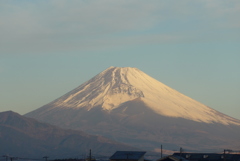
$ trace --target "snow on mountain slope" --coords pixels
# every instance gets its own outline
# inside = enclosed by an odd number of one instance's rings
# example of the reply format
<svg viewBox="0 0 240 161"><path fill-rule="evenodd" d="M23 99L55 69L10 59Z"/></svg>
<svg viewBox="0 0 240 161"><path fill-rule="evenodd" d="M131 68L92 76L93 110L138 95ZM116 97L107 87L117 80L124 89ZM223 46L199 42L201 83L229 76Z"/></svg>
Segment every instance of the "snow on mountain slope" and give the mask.
<svg viewBox="0 0 240 161"><path fill-rule="evenodd" d="M85 109L89 111L96 107L109 113L123 104L123 103L134 100L138 98L148 106L152 110L156 113L163 116L188 119L199 122L210 123L219 123L227 125L231 124L240 125L240 121L223 114L200 103L186 96L154 79L136 68L126 67L122 68L118 67L110 67L80 86L45 106L30 113L37 113L40 115L56 109Z"/></svg>

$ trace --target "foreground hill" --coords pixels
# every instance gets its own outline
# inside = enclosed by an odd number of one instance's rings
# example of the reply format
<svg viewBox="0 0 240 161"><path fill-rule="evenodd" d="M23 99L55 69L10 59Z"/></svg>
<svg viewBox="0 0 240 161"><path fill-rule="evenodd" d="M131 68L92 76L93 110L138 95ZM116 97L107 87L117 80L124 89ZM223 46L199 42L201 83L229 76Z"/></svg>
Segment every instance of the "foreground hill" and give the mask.
<svg viewBox="0 0 240 161"><path fill-rule="evenodd" d="M10 111L6 112L0 112L0 144L1 154L7 154L11 156L20 157L28 157L41 158L46 155L51 157L51 159L56 158L60 158L79 157L84 154L88 154L89 149L92 149L93 154L110 156L112 154L117 150L133 149L133 148L123 145L100 136L89 135L83 132L74 130L65 130L49 124L39 122L33 119L25 117L13 112Z"/></svg>
<svg viewBox="0 0 240 161"><path fill-rule="evenodd" d="M75 129L81 129L89 133L102 135L113 139L149 150L158 150L162 143L163 145L170 150L178 148L180 146L190 150L221 150L225 148L240 148L239 142L240 138L240 120L235 119L219 112L192 99L169 87L149 76L143 72L135 68L125 67L127 68L110 67L83 84L66 94L50 103L38 109L26 114L26 116L35 118L39 120L63 127Z"/></svg>

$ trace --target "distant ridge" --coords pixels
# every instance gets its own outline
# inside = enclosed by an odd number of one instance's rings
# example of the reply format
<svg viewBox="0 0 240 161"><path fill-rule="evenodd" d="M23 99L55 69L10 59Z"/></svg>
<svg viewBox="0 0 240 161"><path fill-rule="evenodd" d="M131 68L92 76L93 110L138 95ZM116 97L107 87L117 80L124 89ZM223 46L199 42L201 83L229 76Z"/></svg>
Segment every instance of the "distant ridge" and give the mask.
<svg viewBox="0 0 240 161"><path fill-rule="evenodd" d="M239 147L236 141L240 140L240 120L230 117L200 103L165 85L136 68L126 67L110 67L88 81L59 98L48 104L25 115L31 117L63 127L76 129L80 129L93 134L99 134L125 143L129 143L134 146L143 147L152 150L157 150L162 143L168 145L170 149L175 146L185 146L191 149L195 149L197 145L201 149L210 149L223 148L229 146Z"/></svg>
<svg viewBox="0 0 240 161"><path fill-rule="evenodd" d="M52 159L57 158L81 157L80 155L84 154L88 154L89 149L92 149L93 154L104 155L110 155L119 149L135 149L110 140L100 136L96 136L90 135L80 131L72 130L65 130L49 124L39 122L33 119L22 116L14 112L10 111L0 112L0 144L1 154L7 154L11 156L23 158L27 158L31 157L37 159L47 155Z"/></svg>

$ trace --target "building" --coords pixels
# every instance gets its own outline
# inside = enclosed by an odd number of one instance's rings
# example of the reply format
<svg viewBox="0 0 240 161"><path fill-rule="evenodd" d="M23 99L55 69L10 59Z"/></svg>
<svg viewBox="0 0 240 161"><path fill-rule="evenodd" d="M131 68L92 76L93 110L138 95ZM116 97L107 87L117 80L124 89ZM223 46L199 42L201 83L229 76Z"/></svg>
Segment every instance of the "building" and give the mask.
<svg viewBox="0 0 240 161"><path fill-rule="evenodd" d="M144 156L146 152L142 151L119 151L115 152L110 158L109 157L110 161L144 161Z"/></svg>
<svg viewBox="0 0 240 161"><path fill-rule="evenodd" d="M190 161L240 161L240 154L226 154L220 153L222 154L218 153L175 153L172 155L177 156L181 156L181 157L186 159Z"/></svg>
<svg viewBox="0 0 240 161"><path fill-rule="evenodd" d="M157 160L158 161L190 161L182 157L175 155L170 155L168 156L167 156Z"/></svg>

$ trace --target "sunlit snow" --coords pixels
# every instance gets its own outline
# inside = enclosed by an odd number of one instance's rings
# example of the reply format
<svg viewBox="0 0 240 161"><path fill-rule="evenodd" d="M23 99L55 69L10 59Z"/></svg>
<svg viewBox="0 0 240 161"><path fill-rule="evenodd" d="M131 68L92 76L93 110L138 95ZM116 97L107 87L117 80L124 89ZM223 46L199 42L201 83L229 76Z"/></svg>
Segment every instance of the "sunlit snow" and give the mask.
<svg viewBox="0 0 240 161"><path fill-rule="evenodd" d="M160 115L172 117L178 117L196 121L209 123L214 122L225 124L235 124L240 125L239 121L226 115L225 115L198 102L165 85L136 68L126 67L122 68L118 67L110 67L93 78L70 92L51 103L52 104L51 109L58 108L72 108L76 109L83 108L90 110L93 108L102 108L102 110L106 110L110 113L114 109L119 107L122 103L133 100L139 97L146 105L148 107Z"/></svg>

